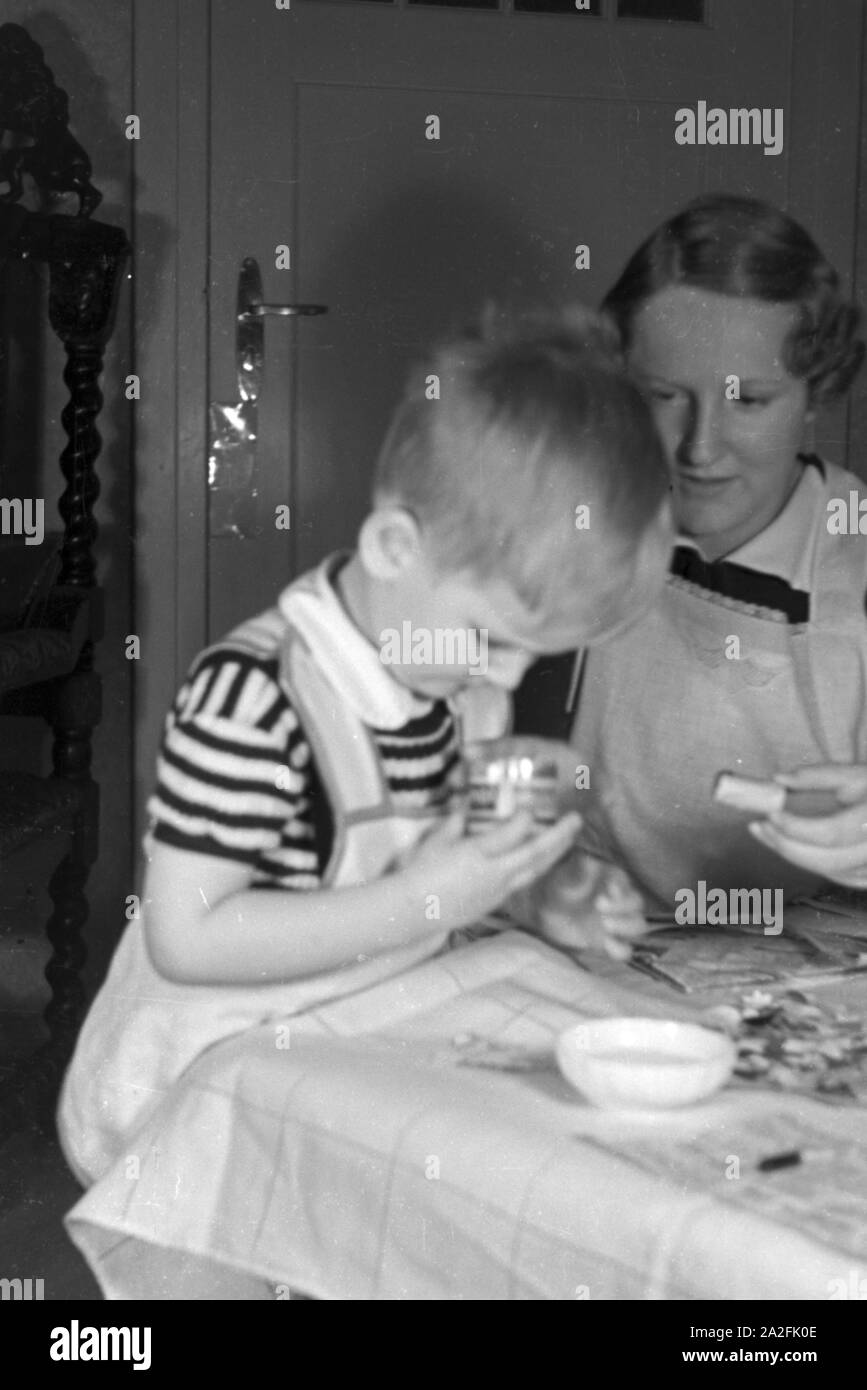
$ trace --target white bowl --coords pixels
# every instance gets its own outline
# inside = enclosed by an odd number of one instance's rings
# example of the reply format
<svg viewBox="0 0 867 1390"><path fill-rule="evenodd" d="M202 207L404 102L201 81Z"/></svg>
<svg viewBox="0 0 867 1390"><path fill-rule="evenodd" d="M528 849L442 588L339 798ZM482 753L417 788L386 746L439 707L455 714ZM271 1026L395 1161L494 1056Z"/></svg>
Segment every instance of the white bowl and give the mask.
<svg viewBox="0 0 867 1390"><path fill-rule="evenodd" d="M694 1024L646 1018L617 1018L588 1022L570 1028L560 1035L556 1049L557 1062L566 1078L593 1104L607 1108L631 1109L679 1107L704 1099L722 1086L732 1073L737 1055L734 1043L725 1035Z"/></svg>

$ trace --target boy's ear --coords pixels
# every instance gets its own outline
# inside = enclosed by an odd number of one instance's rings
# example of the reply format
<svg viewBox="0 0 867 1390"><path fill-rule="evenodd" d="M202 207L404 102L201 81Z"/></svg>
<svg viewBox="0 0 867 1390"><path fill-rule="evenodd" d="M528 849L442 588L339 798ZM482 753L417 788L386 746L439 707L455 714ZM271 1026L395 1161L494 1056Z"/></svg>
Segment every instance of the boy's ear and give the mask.
<svg viewBox="0 0 867 1390"><path fill-rule="evenodd" d="M362 524L358 540L358 554L365 571L372 577L382 580L400 579L420 558L422 551L421 533L417 522L409 511L397 504L375 507Z"/></svg>

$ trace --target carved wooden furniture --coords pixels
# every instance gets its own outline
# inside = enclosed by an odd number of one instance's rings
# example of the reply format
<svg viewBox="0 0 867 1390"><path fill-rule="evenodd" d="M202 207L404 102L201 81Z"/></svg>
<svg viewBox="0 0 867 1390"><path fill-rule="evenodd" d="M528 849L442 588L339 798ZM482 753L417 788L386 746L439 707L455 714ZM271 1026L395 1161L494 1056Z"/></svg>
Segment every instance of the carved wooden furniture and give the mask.
<svg viewBox="0 0 867 1390"><path fill-rule="evenodd" d="M84 998L80 972L86 955L81 933L89 915L85 887L98 847L98 789L90 774L92 732L100 720L100 679L94 668L94 645L101 633L101 594L97 587L93 549L98 528L92 513L100 488L95 467L102 443L96 426L102 403L99 381L105 345L112 331L119 287L130 248L123 229L88 220L102 198L90 181L90 159L68 130L68 101L45 64L41 50L20 25L0 25L0 135L10 135L0 154L0 218L0 268L10 259L30 259L48 268L49 320L67 352L63 378L70 395L60 419L68 440L59 460L66 486L59 503L63 532L26 547L20 535L0 535L0 716L41 716L53 730L52 775L0 772L0 862L38 838L55 837L66 850L48 885L53 907L46 931L53 950L45 972L53 993L45 1012L50 1039L35 1057L6 1080L0 1100L0 1123L21 1119L22 1111L43 1115L75 1038ZM72 191L79 197L77 215L50 212L50 199ZM43 210L30 210L20 200L29 195L24 176L31 178ZM7 532L14 514L8 498L1 519Z"/></svg>

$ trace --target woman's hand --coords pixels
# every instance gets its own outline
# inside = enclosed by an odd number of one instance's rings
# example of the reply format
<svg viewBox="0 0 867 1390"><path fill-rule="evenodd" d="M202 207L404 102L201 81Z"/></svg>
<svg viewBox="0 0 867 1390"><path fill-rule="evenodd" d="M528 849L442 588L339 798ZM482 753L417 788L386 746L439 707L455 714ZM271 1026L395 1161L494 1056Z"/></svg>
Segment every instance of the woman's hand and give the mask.
<svg viewBox="0 0 867 1390"><path fill-rule="evenodd" d="M575 812L562 817L555 825L540 830L526 810L490 830L467 836L465 830L466 810L461 808L450 815L402 859L401 873L423 902L432 895L438 899L437 927L451 929L473 924L502 905L506 898L524 889L553 866L571 848L582 821Z"/></svg>
<svg viewBox="0 0 867 1390"><path fill-rule="evenodd" d="M832 791L840 805L839 811L819 816L802 816L785 810L775 813L766 820L750 823L749 830L753 837L792 863L841 885L857 888L867 888L867 765L824 764L805 767L791 774L779 775L775 780L790 789Z"/></svg>
<svg viewBox="0 0 867 1390"><path fill-rule="evenodd" d="M574 950L589 949L603 950L614 959L625 960L631 955L632 942L647 932L643 900L626 873L619 868L576 849L570 854L539 884L510 903L510 909L518 920L531 927L553 944Z"/></svg>

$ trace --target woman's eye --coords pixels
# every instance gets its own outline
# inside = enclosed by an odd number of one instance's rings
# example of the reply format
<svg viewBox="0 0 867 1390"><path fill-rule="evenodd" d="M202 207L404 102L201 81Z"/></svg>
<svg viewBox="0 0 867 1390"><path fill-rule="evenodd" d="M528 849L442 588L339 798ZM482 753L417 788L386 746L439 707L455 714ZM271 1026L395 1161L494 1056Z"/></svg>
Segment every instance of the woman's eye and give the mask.
<svg viewBox="0 0 867 1390"><path fill-rule="evenodd" d="M678 394L674 391L669 389L655 387L650 390L651 399L656 401L667 402L673 401Z"/></svg>
<svg viewBox="0 0 867 1390"><path fill-rule="evenodd" d="M743 406L758 407L769 404L769 398L742 393L737 399Z"/></svg>

